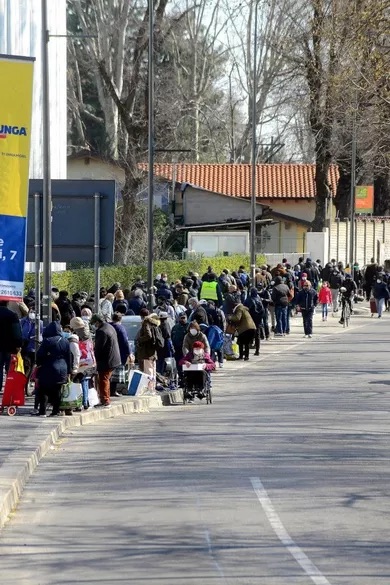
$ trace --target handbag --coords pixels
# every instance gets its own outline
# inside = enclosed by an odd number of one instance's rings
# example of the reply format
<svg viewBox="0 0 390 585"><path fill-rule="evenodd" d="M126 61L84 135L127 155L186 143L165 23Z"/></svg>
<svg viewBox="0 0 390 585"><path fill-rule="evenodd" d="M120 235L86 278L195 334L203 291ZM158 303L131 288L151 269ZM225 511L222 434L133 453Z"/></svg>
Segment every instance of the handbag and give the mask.
<svg viewBox="0 0 390 585"><path fill-rule="evenodd" d="M236 332L236 325L232 323L228 323L226 326L226 328L225 333L234 336Z"/></svg>
<svg viewBox="0 0 390 585"><path fill-rule="evenodd" d="M63 385L61 393L61 399L60 410L68 410L82 407L82 400L83 396L81 384L76 382L69 382Z"/></svg>

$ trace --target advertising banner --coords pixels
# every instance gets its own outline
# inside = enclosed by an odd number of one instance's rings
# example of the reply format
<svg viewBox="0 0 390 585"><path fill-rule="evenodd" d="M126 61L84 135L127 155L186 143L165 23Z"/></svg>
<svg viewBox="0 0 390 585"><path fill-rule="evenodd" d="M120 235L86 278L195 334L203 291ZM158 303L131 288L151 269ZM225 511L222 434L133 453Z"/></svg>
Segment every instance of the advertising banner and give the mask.
<svg viewBox="0 0 390 585"><path fill-rule="evenodd" d="M32 109L33 73L34 60L29 58L0 55L0 78L1 82L0 97L0 300L20 300L23 296L25 259L29 177L30 140Z"/></svg>
<svg viewBox="0 0 390 585"><path fill-rule="evenodd" d="M374 206L374 186L357 186L355 189L355 214L373 214Z"/></svg>

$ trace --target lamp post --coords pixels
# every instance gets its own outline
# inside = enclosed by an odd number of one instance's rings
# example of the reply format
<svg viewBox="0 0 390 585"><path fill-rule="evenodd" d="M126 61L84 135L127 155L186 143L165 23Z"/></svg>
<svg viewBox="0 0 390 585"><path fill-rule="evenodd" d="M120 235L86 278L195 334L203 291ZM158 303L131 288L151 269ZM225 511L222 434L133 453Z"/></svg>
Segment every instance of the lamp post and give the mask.
<svg viewBox="0 0 390 585"><path fill-rule="evenodd" d="M43 164L43 277L42 317L45 325L51 322L51 301L52 273L51 269L52 263L52 205L51 182L50 149L50 113L49 90L49 58L48 51L49 35L47 13L47 0L41 0L42 22L42 130ZM38 296L40 291L35 291Z"/></svg>
<svg viewBox="0 0 390 585"><path fill-rule="evenodd" d="M351 165L351 178L350 201L350 238L349 261L351 269L352 269L355 260L354 255L354 247L355 240L354 236L355 230L355 201L356 179L356 170L357 148L357 112L358 102L357 95L356 93L355 109L354 107L352 130L352 142Z"/></svg>
<svg viewBox="0 0 390 585"><path fill-rule="evenodd" d="M258 21L258 2L256 0L254 10L255 10L254 19L254 36L253 59L253 72L252 105L252 139L251 168L251 188L252 192L251 197L251 212L250 235L250 264L252 284L254 287L255 283L256 253L256 206L257 186L256 181L257 169L256 162L257 154L256 133L257 107L257 85L256 81L257 77L257 43Z"/></svg>
<svg viewBox="0 0 390 585"><path fill-rule="evenodd" d="M154 4L153 0L148 0L149 20L149 34L148 57L148 223L147 270L148 302L149 308L151 311L154 307L153 274L153 248L154 236L153 231L154 227L153 223L154 201L154 53Z"/></svg>

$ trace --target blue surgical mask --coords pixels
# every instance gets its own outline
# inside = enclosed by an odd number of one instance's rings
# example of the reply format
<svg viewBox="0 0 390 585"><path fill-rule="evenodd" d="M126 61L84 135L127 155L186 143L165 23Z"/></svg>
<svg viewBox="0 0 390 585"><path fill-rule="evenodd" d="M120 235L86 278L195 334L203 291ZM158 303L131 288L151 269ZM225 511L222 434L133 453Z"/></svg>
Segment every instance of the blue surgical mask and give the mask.
<svg viewBox="0 0 390 585"><path fill-rule="evenodd" d="M71 337L71 333L64 331L62 333L62 337L66 338L64 339L69 339Z"/></svg>

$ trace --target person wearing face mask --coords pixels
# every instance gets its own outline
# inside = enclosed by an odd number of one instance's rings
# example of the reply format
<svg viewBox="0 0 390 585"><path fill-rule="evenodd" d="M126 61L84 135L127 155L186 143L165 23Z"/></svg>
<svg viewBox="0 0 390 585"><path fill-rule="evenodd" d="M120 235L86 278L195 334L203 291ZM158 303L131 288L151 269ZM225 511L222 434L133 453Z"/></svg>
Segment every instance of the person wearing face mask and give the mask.
<svg viewBox="0 0 390 585"><path fill-rule="evenodd" d="M35 362L36 331L36 315L34 307L31 307L27 316L22 318L20 322L22 333L22 337L23 341L21 353L23 359L25 375L27 379L26 382L26 394ZM42 342L43 322L39 319L39 327L38 342Z"/></svg>
<svg viewBox="0 0 390 585"><path fill-rule="evenodd" d="M354 298L357 293L357 286L352 277L351 274L346 274L345 279L343 283L343 287L345 290L342 295L344 296L349 305L351 315L353 313L353 309L352 304ZM339 322L339 323L343 325L344 321L342 317Z"/></svg>
<svg viewBox="0 0 390 585"><path fill-rule="evenodd" d="M338 312L338 298L339 290L343 284L344 278L336 267L334 267L329 279L329 283L331 291L332 299L332 307L333 313Z"/></svg>
<svg viewBox="0 0 390 585"><path fill-rule="evenodd" d="M382 276L377 275L376 280L373 286L372 290L376 305L377 308L378 318L381 318L386 305L386 301L389 301L390 295L388 287L384 281Z"/></svg>
<svg viewBox="0 0 390 585"><path fill-rule="evenodd" d="M203 390L206 384L206 378L207 372L215 371L215 364L206 349L204 343L200 341L195 341L191 350L180 360L179 365L183 367L183 374L185 377L185 387L188 392L192 393L197 392L198 398L202 399L204 396ZM197 371L186 371L186 368L192 364L204 364L204 369ZM188 402L192 402L191 398Z"/></svg>
<svg viewBox="0 0 390 585"><path fill-rule="evenodd" d="M195 342L201 342L204 344L205 352L210 355L210 348L209 343L205 334L200 330L200 325L195 321L191 321L188 332L184 337L183 346L183 353L184 357L190 352L192 352Z"/></svg>

